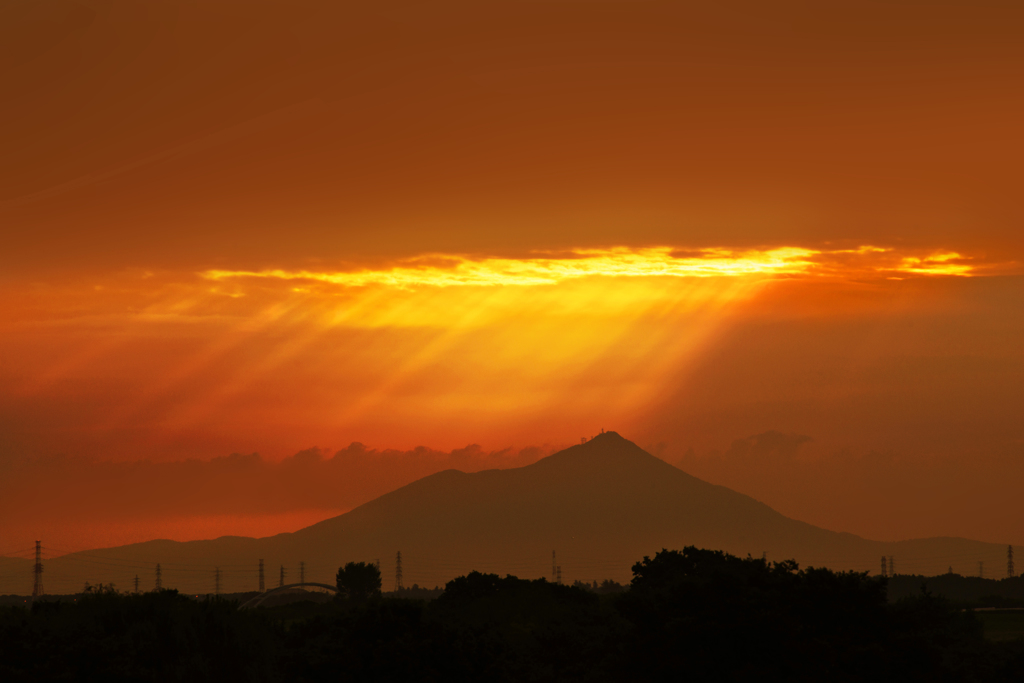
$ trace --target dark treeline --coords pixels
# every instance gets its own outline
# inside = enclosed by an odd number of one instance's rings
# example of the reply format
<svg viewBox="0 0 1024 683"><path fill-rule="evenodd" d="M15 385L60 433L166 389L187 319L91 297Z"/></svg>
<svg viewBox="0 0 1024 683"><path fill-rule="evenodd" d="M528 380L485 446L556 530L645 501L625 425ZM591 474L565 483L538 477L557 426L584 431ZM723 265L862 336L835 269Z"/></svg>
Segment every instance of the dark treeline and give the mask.
<svg viewBox="0 0 1024 683"><path fill-rule="evenodd" d="M924 592L890 603L885 579L821 569L799 570L794 562L772 563L689 547L681 551L663 551L636 564L628 590L601 592L585 587L475 573L455 579L433 600L387 597L364 589L368 580L348 565L338 572L345 596L325 604L297 603L266 609L239 610L237 600L194 600L170 591L130 596L102 590L67 600L0 609L0 681L19 681L483 681L655 681L672 679L744 681L761 678L798 681L1017 681L1024 662L1024 641L988 642L974 614Z"/></svg>
<svg viewBox="0 0 1024 683"><path fill-rule="evenodd" d="M409 587L400 588L389 594L389 597L398 598L403 598L417 600L433 600L443 595L444 589L436 587L432 589L418 586L418 584L414 584L413 586Z"/></svg>
<svg viewBox="0 0 1024 683"><path fill-rule="evenodd" d="M890 578L888 584L888 593L890 600L897 600L920 593L923 589L946 598L962 606L975 607L1024 607L1024 575L1000 579L992 579L949 573L931 577L916 575L897 575Z"/></svg>

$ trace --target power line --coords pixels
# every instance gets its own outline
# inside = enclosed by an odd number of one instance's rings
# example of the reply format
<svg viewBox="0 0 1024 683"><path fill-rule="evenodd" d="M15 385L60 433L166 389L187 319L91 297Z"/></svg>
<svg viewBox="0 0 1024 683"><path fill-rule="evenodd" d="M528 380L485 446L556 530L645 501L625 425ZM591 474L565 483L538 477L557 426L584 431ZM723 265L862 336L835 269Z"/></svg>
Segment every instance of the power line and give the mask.
<svg viewBox="0 0 1024 683"><path fill-rule="evenodd" d="M144 560L133 560L97 555L76 554L72 557L63 556L54 561L63 563L81 563L103 565L127 569L142 568L152 566ZM208 572L208 565L184 563L164 562L169 569L179 572ZM222 565L237 572L256 572L250 564L240 565Z"/></svg>
<svg viewBox="0 0 1024 683"><path fill-rule="evenodd" d="M41 560L41 542L37 540L35 544L35 563L33 568L34 580L32 597L34 598L44 594L43 586L42 577L43 568Z"/></svg>
<svg viewBox="0 0 1024 683"><path fill-rule="evenodd" d="M84 564L111 567L127 570L150 567L150 564L142 562L125 563L117 562L110 562L89 558L76 558L74 562ZM192 566L176 565L173 563L163 563L168 565L170 569L176 572L200 572L204 573L208 572L208 566L201 568L197 565ZM244 572L245 570L234 570ZM247 571L256 571L250 569Z"/></svg>
<svg viewBox="0 0 1024 683"><path fill-rule="evenodd" d="M102 553L102 549L94 550L75 551L49 546L43 546L44 551L49 552L62 553L57 558L64 560L68 560L75 559L79 557L95 557L104 559L128 562L146 561L144 559L124 558ZM194 562L164 562L169 566L180 566L193 567L202 566L201 564ZM231 567L236 567L251 566L247 564L229 564L222 566Z"/></svg>
<svg viewBox="0 0 1024 683"><path fill-rule="evenodd" d="M129 569L139 567L145 567L152 566L148 560L127 560L115 558L106 558L102 556L81 556L70 558L62 557L52 561L63 563L79 563L98 564ZM208 572L208 564L191 564L168 562L163 562L165 566L174 571L199 571ZM220 566L234 571L255 573L257 571L249 563L236 565L229 564Z"/></svg>

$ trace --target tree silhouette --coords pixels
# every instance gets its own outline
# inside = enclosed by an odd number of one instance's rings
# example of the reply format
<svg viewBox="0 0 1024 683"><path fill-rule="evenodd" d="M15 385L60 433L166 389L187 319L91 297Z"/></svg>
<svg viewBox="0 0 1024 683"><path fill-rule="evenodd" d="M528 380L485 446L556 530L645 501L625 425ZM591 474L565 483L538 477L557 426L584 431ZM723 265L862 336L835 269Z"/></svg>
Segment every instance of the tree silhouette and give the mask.
<svg viewBox="0 0 1024 683"><path fill-rule="evenodd" d="M276 607L238 610L238 601L191 599L172 590L126 595L106 586L60 600L0 600L0 681L183 681L238 680L274 683L391 681L558 681L562 683L613 683L641 681L720 681L779 680L803 683L899 680L908 683L1019 682L1024 663L1024 639L989 641L975 614L926 591L891 603L886 581L865 574L836 572L688 547L680 551L664 550L637 563L629 589L604 596L592 584L576 586L475 572L453 579L434 601L380 596L381 578L376 566L352 562L338 570L338 586L348 599L324 604L302 601ZM955 576L933 577L928 581L983 580Z"/></svg>
<svg viewBox="0 0 1024 683"><path fill-rule="evenodd" d="M363 562L350 562L338 570L336 578L336 584L341 595L351 601L358 603L364 602L373 597L380 595L382 584L380 571L375 565Z"/></svg>

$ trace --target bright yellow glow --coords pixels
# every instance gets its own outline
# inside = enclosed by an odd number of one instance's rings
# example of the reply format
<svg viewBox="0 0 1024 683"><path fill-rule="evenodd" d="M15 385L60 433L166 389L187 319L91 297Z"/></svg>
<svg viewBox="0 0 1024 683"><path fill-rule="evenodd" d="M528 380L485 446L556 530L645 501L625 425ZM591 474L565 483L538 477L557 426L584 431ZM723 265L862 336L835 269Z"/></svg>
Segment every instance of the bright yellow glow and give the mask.
<svg viewBox="0 0 1024 683"><path fill-rule="evenodd" d="M297 280L346 287L381 286L400 289L463 287L542 286L590 277L637 278L669 277L690 278L764 276L837 273L837 263L852 254L869 262L854 264L842 263L845 273L894 273L969 276L974 270L959 254L945 253L924 257L894 255L892 249L868 246L851 249L825 251L796 247L740 251L718 248L681 252L671 247L591 249L576 249L563 256L543 255L522 259L500 258L470 258L465 256L436 254L409 259L388 268L328 272L305 270L210 270L201 274L204 278L215 281L251 278L288 281ZM303 292L305 288L295 287L292 291Z"/></svg>
<svg viewBox="0 0 1024 683"><path fill-rule="evenodd" d="M32 292L19 307L7 306L0 350L21 360L24 371L6 385L20 396L46 396L106 373L120 389L87 420L89 433L116 435L143 430L159 442L199 433L212 440L258 431L259 442L288 443L299 435L309 443L341 443L355 439L405 447L423 443L448 448L485 438L494 443L515 443L522 433L541 440L588 428L595 419L626 426L678 387L675 381L737 316L750 309L776 280L798 282L801 293L816 289L815 283L861 289L872 279L883 289L888 278L972 276L993 272L993 265L945 251L916 252L869 246L833 250L789 247L756 250L647 248L582 249L517 258L427 255L364 269L220 270L197 274L139 272L83 282L51 298Z"/></svg>
<svg viewBox="0 0 1024 683"><path fill-rule="evenodd" d="M524 259L490 258L475 260L461 256L433 255L412 259L390 269L327 273L323 272L274 270L254 271L209 270L203 276L214 281L242 277L317 281L346 286L382 285L400 288L470 286L531 286L555 284L567 280L594 276L611 277L712 277L804 272L812 263L807 259L819 252L800 248L782 248L765 251L734 252L722 249L701 249L698 256L675 256L671 247L657 247L641 249L575 250L564 258L540 257Z"/></svg>
<svg viewBox="0 0 1024 683"><path fill-rule="evenodd" d="M967 276L971 274L973 270L972 266L962 263L953 263L953 261L961 261L965 258L956 252L934 254L923 258L917 257L904 257L901 261L899 271L906 273L928 275L940 275Z"/></svg>

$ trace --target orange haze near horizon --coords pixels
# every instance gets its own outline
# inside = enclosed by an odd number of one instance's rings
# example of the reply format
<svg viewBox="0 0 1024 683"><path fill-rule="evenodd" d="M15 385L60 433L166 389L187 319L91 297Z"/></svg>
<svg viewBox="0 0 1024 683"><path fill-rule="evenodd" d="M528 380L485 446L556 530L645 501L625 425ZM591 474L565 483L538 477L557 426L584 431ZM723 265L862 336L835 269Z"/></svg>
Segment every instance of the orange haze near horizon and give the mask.
<svg viewBox="0 0 1024 683"><path fill-rule="evenodd" d="M164 536L184 540L224 534L268 535L305 526L440 469L522 466L606 428L701 478L747 493L793 518L882 540L947 535L1024 544L1013 497L1024 479L1024 210L1019 199L1024 137L1024 8L1002 1L921 3L513 1L412 3L72 0L12 1L0 4L0 530L0 556L46 536L49 547L73 550Z"/></svg>

